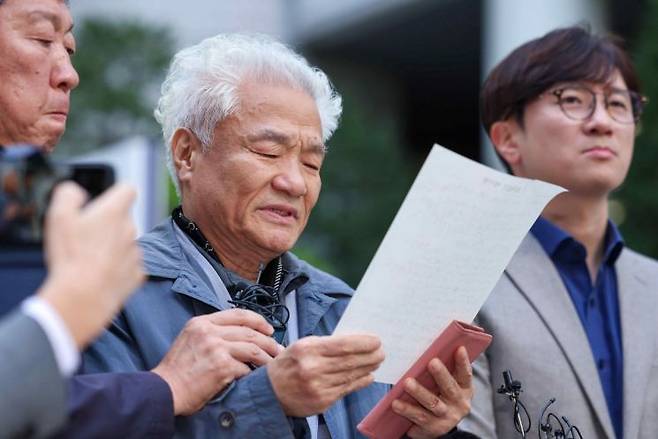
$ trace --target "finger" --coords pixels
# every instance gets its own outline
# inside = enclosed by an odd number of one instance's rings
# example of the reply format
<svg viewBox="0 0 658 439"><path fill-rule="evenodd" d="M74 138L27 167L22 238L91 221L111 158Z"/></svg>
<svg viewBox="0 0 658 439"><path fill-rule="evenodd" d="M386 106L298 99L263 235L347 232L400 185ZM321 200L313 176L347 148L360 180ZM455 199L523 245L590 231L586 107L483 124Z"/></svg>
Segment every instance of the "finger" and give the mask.
<svg viewBox="0 0 658 439"><path fill-rule="evenodd" d="M248 327L242 326L220 326L218 333L222 338L228 341L239 342L246 342L255 344L267 353L272 357L278 355L281 351L284 348L276 342L272 337L265 335Z"/></svg>
<svg viewBox="0 0 658 439"><path fill-rule="evenodd" d="M374 376L370 373L356 379L352 380L349 384L342 386L344 388L340 392L341 397L366 387L374 382Z"/></svg>
<svg viewBox="0 0 658 439"><path fill-rule="evenodd" d="M418 426L427 426L433 419L433 415L427 410L417 404L404 401L400 399L395 399L391 406L394 412L399 415L404 417L413 423Z"/></svg>
<svg viewBox="0 0 658 439"><path fill-rule="evenodd" d="M461 389L454 377L450 373L446 367L438 358L433 358L428 365L428 370L434 379L438 386L439 392L443 399L450 401L454 401L461 398Z"/></svg>
<svg viewBox="0 0 658 439"><path fill-rule="evenodd" d="M48 212L49 217L56 217L69 216L77 212L86 201L88 197L87 193L78 184L68 181L66 181L59 184L55 187L49 207Z"/></svg>
<svg viewBox="0 0 658 439"><path fill-rule="evenodd" d="M391 406L395 413L406 418L414 424L407 432L406 435L411 438L432 438L441 437L452 429L458 423L450 417L436 417L431 412L416 404L407 402L400 399L395 399Z"/></svg>
<svg viewBox="0 0 658 439"><path fill-rule="evenodd" d="M455 353L454 357L455 363L455 370L453 375L459 386L463 389L469 389L472 385L472 378L473 374L469 356L465 347L461 346Z"/></svg>
<svg viewBox="0 0 658 439"><path fill-rule="evenodd" d="M235 363L237 363L233 368L233 372L236 379L249 374L252 370L247 364L239 361L235 361Z"/></svg>
<svg viewBox="0 0 658 439"><path fill-rule="evenodd" d="M143 253L141 248L133 242L133 244L126 253L128 255L125 259L126 269L122 272L126 273L130 273L130 275L127 279L129 283L132 287L131 290L136 288L144 282L146 278L143 261ZM135 291L130 291L128 292L132 293Z"/></svg>
<svg viewBox="0 0 658 439"><path fill-rule="evenodd" d="M115 184L98 197L93 200L85 207L85 211L90 213L110 211L116 212L122 215L128 212L136 198L136 193L135 189L128 185L124 184Z"/></svg>
<svg viewBox="0 0 658 439"><path fill-rule="evenodd" d="M251 363L260 366L267 364L274 358L257 345L249 342L228 342L227 348L231 356L237 360L244 363Z"/></svg>
<svg viewBox="0 0 658 439"><path fill-rule="evenodd" d="M319 354L326 356L336 356L341 357L349 355L373 352L381 347L381 342L378 337L371 335L362 334L358 335L345 335L318 337L319 343Z"/></svg>
<svg viewBox="0 0 658 439"><path fill-rule="evenodd" d="M211 322L217 325L232 325L245 326L269 336L274 333L273 327L260 315L252 311L240 309L230 309L213 313L206 316Z"/></svg>
<svg viewBox="0 0 658 439"><path fill-rule="evenodd" d="M352 354L340 357L327 357L325 360L326 367L333 372L340 372L347 371L367 366L373 367L373 370L377 368L384 360L384 354L383 349L380 348L375 351L362 354Z"/></svg>
<svg viewBox="0 0 658 439"><path fill-rule="evenodd" d="M358 368L349 371L345 371L338 373L332 373L326 374L324 379L326 384L329 388L338 387L350 387L353 383L358 381L367 376L372 374L376 368L371 366L366 366Z"/></svg>
<svg viewBox="0 0 658 439"><path fill-rule="evenodd" d="M431 412L434 416L441 417L447 412L447 406L438 396L426 388L413 378L409 378L405 380L404 386L405 392L411 396L420 406Z"/></svg>

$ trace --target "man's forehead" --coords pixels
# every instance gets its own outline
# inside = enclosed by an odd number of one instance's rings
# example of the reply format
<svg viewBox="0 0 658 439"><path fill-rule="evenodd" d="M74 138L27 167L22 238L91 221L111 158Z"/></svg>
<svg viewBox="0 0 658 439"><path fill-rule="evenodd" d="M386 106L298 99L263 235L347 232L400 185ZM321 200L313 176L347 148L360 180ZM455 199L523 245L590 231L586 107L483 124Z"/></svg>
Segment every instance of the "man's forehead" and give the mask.
<svg viewBox="0 0 658 439"><path fill-rule="evenodd" d="M70 32L73 27L72 19L67 4L64 0L5 0L0 6L0 11L5 8L10 8L12 16L17 19L23 21L27 24L36 24L44 21L52 23L53 27L58 31Z"/></svg>
<svg viewBox="0 0 658 439"><path fill-rule="evenodd" d="M598 90L609 93L620 92L626 92L628 89L623 81L619 81L611 79L604 82L591 81L587 80L577 81L570 81L558 83L551 87L551 89L562 88L568 88L572 87L588 89L594 91Z"/></svg>

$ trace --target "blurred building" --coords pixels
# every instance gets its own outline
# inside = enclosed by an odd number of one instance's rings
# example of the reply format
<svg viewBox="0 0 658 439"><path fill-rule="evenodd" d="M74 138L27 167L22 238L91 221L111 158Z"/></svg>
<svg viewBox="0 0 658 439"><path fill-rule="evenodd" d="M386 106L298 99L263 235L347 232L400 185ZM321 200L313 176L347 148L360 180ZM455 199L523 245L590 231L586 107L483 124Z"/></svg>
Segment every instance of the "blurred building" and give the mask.
<svg viewBox="0 0 658 439"><path fill-rule="evenodd" d="M399 122L403 142L422 156L432 143L439 142L470 157L491 163L493 158L486 147L480 148L481 135L478 120L478 91L482 76L512 48L555 27L588 22L596 32L609 29L626 37L632 37L645 0L332 0L246 0L238 2L218 2L214 0L191 0L182 8L177 0L115 0L111 2L77 2L72 7L77 19L90 15L115 16L122 19L130 18L172 26L182 47L219 32L234 31L252 31L269 33L294 45L329 72L340 89L361 89L366 104L394 116Z"/></svg>
<svg viewBox="0 0 658 439"><path fill-rule="evenodd" d="M180 47L190 45L219 32L236 31L254 31L272 34L296 47L327 72L341 92L367 111L394 124L400 145L405 148L411 160L419 164L433 143L439 143L469 157L494 165L497 160L480 127L478 112L479 87L485 74L513 48L556 27L588 23L595 32L609 30L632 39L645 0L601 0L302 0L245 0L238 2L218 2L214 0L190 0L183 8L178 0L114 0L110 2L75 2L72 7L76 21L90 15L139 20L172 26ZM146 230L158 215L142 218Z"/></svg>
<svg viewBox="0 0 658 439"><path fill-rule="evenodd" d="M526 41L557 27L587 23L596 33L611 30L626 37L632 37L643 2L594 0L345 0L319 3L313 0L294 0L287 3L289 21L296 30L289 36L303 51L332 73L335 82L350 82L350 76L368 89L369 99L377 98L377 94L386 95L377 102L378 111L395 112L400 125L402 142L421 159L435 141L470 157L496 166L497 160L480 127L478 113L479 86L486 73L511 50Z"/></svg>
<svg viewBox="0 0 658 439"><path fill-rule="evenodd" d="M114 170L114 176L117 181L128 183L138 189L138 195L131 212L137 228L137 234L141 235L149 230L158 223L168 214L166 175L164 151L160 142L155 142L140 136L136 136L112 145L106 146L86 154L72 158L69 162L79 164L96 164L100 163L110 165Z"/></svg>

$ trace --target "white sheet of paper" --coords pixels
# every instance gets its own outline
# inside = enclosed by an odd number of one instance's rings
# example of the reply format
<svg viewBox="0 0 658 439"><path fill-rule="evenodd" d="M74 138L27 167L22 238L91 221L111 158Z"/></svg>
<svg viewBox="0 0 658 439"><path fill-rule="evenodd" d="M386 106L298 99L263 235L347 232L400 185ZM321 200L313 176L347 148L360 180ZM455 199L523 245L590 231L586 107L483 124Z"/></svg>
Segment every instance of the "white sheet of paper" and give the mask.
<svg viewBox="0 0 658 439"><path fill-rule="evenodd" d="M434 145L359 285L356 293L335 330L334 334L373 333L381 338L387 358L375 373L376 381L394 384L453 319L471 322L483 304L526 234L547 203L564 189L551 184L507 175L465 158L438 145Z"/></svg>

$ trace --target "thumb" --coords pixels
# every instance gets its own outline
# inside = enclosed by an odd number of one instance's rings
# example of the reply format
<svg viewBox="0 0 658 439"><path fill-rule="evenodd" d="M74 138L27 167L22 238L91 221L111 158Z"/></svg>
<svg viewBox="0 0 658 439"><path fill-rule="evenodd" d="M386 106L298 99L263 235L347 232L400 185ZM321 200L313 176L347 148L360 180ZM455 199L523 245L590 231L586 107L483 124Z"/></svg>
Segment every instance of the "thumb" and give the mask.
<svg viewBox="0 0 658 439"><path fill-rule="evenodd" d="M51 220L76 214L86 201L88 197L87 193L77 183L66 181L57 185L54 190L48 210L48 216Z"/></svg>

